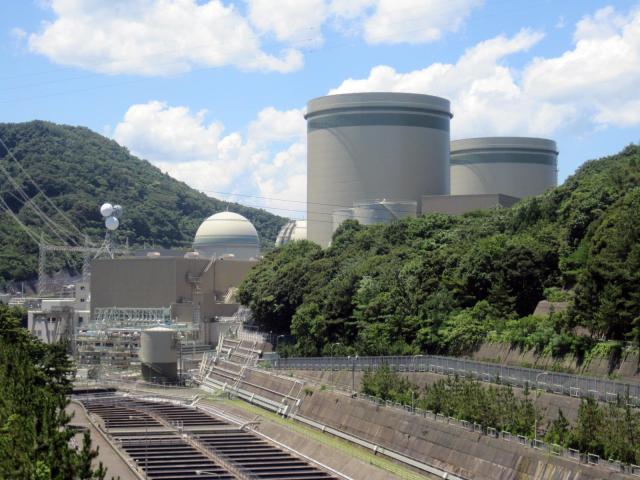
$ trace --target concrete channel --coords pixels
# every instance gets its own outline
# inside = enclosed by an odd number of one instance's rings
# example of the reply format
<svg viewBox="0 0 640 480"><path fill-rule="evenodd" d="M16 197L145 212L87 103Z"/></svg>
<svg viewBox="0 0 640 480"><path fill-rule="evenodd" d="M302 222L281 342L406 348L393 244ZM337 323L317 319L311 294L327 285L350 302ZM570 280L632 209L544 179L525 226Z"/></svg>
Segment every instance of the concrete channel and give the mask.
<svg viewBox="0 0 640 480"><path fill-rule="evenodd" d="M251 432L244 431L242 427L212 415L194 406L176 402L150 401L142 397L126 396L113 391L99 394L86 393L74 396L97 421L101 427L143 476L150 479L175 480L202 480L208 478L233 479L334 480L345 478L322 469Z"/></svg>

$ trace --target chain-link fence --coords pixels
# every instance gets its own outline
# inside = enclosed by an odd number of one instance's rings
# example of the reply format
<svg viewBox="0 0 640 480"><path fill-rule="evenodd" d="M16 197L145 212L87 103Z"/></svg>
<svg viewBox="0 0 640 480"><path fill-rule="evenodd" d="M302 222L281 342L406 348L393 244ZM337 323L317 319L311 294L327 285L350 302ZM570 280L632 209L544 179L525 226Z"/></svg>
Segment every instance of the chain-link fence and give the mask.
<svg viewBox="0 0 640 480"><path fill-rule="evenodd" d="M557 372L495 364L458 358L428 355L415 355L417 356L339 357L297 357L273 359L266 362L264 366L283 369L322 370L350 370L359 371L374 370L384 364L398 372L429 372L446 375L457 375L461 377L468 377L485 382L506 384L521 387L526 386L580 398L590 397L600 401L615 402L619 399L640 408L640 384L628 383Z"/></svg>

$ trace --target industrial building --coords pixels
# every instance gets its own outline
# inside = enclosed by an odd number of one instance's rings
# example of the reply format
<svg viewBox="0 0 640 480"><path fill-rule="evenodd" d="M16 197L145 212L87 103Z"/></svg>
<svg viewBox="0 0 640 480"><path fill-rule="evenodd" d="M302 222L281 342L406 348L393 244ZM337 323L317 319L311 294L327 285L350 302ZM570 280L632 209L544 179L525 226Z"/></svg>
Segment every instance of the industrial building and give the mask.
<svg viewBox="0 0 640 480"><path fill-rule="evenodd" d="M186 348L194 356L216 342L220 332L241 324L246 312L234 299L237 288L246 274L257 261L259 250L259 237L253 225L245 218L233 212L221 212L204 220L194 238L194 251L148 251L142 256L131 255L117 258L99 258L92 261L90 283L91 301L86 313L89 322L75 322L74 351L79 365L92 369L101 368L125 370L140 363L143 377L171 381L176 379L176 360L159 361Z"/></svg>
<svg viewBox="0 0 640 480"><path fill-rule="evenodd" d="M307 171L308 239L325 247L329 244L333 231L333 214L336 209L353 208L356 204L379 199L416 202L417 207L423 194L441 195L449 193L449 125L451 117L449 101L440 97L401 93L359 93L327 96L310 100L307 109Z"/></svg>
<svg viewBox="0 0 640 480"><path fill-rule="evenodd" d="M557 146L553 140L519 137L498 137L463 139L450 142L450 103L446 99L427 95L385 92L327 95L311 100L307 107L307 187L308 239L325 247L329 245L333 233L344 220L354 219L363 224L386 223L396 219L431 212L458 214L477 209L509 207L522 198L539 194L557 183Z"/></svg>
<svg viewBox="0 0 640 480"><path fill-rule="evenodd" d="M275 243L276 246L281 246L292 241L299 240L307 240L307 220L292 220L283 226L277 236Z"/></svg>
<svg viewBox="0 0 640 480"><path fill-rule="evenodd" d="M209 217L201 224L196 233L193 245L194 250L198 255L208 258L223 255L241 260L247 260L256 259L260 252L260 245L258 233L249 220L236 213L227 211L215 214Z"/></svg>

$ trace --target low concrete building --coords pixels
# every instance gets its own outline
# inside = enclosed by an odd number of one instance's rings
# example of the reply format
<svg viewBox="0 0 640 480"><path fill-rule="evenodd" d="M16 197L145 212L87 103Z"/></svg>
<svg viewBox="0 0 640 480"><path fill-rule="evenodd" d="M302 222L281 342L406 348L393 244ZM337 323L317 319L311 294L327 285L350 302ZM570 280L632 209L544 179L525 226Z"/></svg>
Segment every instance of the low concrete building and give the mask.
<svg viewBox="0 0 640 480"><path fill-rule="evenodd" d="M499 194L448 195L431 195L422 197L422 213L442 213L454 215L458 215L477 210L486 210L498 208L509 208L519 201L519 198L514 197L497 193Z"/></svg>
<svg viewBox="0 0 640 480"><path fill-rule="evenodd" d="M176 323L204 322L222 316L232 316L240 306L235 302L234 293L244 277L256 261L221 258L211 259L192 257L157 257L133 257L94 260L92 264L91 287L92 296L91 309L91 318L95 317L96 308L170 308L171 319Z"/></svg>
<svg viewBox="0 0 640 480"><path fill-rule="evenodd" d="M27 327L29 331L42 341L46 343L52 343L71 338L76 327L80 327L88 321L90 313L90 305L89 286L88 282L77 282L73 287L71 291L72 296L60 298L46 298L38 300L37 304L30 304L28 308L28 314Z"/></svg>

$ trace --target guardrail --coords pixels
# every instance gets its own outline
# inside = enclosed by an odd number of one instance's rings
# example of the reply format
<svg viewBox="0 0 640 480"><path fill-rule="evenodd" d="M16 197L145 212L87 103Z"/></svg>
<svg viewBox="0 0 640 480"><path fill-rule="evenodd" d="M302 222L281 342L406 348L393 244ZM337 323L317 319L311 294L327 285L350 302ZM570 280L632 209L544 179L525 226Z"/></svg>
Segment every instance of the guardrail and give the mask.
<svg viewBox="0 0 640 480"><path fill-rule="evenodd" d="M635 407L640 407L640 384L629 383L537 369L501 365L458 358L429 355L412 356L344 357L295 357L263 360L263 365L269 368L311 370L348 370L359 371L374 370L385 364L395 371L404 372L429 372L445 375L457 375L461 377L468 377L487 382L505 384L520 387L527 385L531 388L536 388L559 394L580 398L590 397L603 402L617 402L620 398Z"/></svg>

